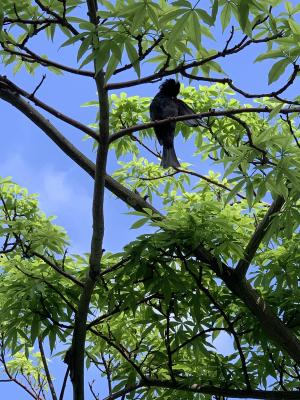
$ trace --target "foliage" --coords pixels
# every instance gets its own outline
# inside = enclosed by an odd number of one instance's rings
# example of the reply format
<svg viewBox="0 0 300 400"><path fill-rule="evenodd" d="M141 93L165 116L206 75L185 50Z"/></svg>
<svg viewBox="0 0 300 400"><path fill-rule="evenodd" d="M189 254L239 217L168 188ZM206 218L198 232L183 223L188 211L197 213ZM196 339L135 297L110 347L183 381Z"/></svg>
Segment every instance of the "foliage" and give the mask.
<svg viewBox="0 0 300 400"><path fill-rule="evenodd" d="M237 397L266 398L296 398L299 393L299 230L300 160L299 98L287 99L280 96L294 84L298 71L300 25L297 21L300 6L280 0L211 0L205 8L198 1L98 1L98 10L92 0L47 0L23 1L3 0L0 5L0 40L2 65L17 73L23 66L30 75L41 67L58 74L73 73L77 79L95 79L99 99L87 101L83 106L96 108L95 119L88 127L39 101L35 90L31 95L4 77L0 76L0 96L33 120L64 152L102 183L95 193L100 193L104 185L132 208L132 229L150 228L124 247L121 253L101 252L103 243L93 246L97 223L95 216L91 255L68 254L69 239L65 231L39 210L37 198L7 177L0 180L1 354L2 373L21 386L35 399L55 398L41 344L45 343L50 357L63 356L73 343L83 302L89 305L86 319L85 362L87 368L96 366L107 380L109 399L204 399ZM181 85L180 97L198 114L204 125L194 129L179 121L176 125L176 142L190 146L191 157L182 159L181 168L164 171L159 165L160 153L154 145L153 124L148 125L150 97L128 96L124 88L160 80L171 75L188 78L190 83ZM271 61L268 77L269 85L291 74L280 89L260 94L247 93L236 86L223 70L222 59L261 44L256 62ZM66 141L33 107L28 110L28 101L93 137L93 147L98 153L95 167ZM56 47L73 49L75 62L66 66L32 50L32 39L43 36ZM113 175L104 177L107 147L120 163ZM116 79L127 71L136 76L129 81ZM92 261L95 255L100 268L94 277ZM204 163L210 163L208 175L201 173ZM105 101L108 91L109 122L106 117ZM93 209L104 209L99 199L93 203ZM110 132L107 143L104 135L106 122ZM223 31L222 46L216 28ZM91 384L91 396L98 399ZM88 6L89 18L82 12Z"/></svg>

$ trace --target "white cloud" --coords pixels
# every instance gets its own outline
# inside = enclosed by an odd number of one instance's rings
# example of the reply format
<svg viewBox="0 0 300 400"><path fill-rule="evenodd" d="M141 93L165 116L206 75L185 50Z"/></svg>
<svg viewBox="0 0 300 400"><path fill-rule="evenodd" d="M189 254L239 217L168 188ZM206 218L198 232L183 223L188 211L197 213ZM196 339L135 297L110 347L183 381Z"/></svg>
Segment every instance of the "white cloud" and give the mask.
<svg viewBox="0 0 300 400"><path fill-rule="evenodd" d="M41 190L43 194L44 200L48 204L50 204L56 208L58 206L64 205L70 201L74 195L74 188L71 187L68 181L68 172L56 170L55 171L52 167L43 169L42 174L43 186Z"/></svg>
<svg viewBox="0 0 300 400"><path fill-rule="evenodd" d="M1 162L1 168L0 175L3 177L8 176L12 176L14 181L26 179L28 175L28 171L27 166L22 158L20 154L14 154L14 155L10 157L5 159L4 162Z"/></svg>

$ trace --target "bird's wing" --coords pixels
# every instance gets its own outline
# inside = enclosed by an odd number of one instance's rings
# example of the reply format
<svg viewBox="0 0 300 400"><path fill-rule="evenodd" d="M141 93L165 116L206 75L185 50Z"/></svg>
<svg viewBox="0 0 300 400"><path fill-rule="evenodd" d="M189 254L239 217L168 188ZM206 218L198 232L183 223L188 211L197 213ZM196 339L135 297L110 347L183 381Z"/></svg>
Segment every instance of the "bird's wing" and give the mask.
<svg viewBox="0 0 300 400"><path fill-rule="evenodd" d="M178 107L178 116L183 115L195 114L195 111L191 108L183 101L179 99L176 99L176 100ZM197 118L199 119L193 119L187 120L181 121L190 127L203 126L203 121L201 121L201 119Z"/></svg>

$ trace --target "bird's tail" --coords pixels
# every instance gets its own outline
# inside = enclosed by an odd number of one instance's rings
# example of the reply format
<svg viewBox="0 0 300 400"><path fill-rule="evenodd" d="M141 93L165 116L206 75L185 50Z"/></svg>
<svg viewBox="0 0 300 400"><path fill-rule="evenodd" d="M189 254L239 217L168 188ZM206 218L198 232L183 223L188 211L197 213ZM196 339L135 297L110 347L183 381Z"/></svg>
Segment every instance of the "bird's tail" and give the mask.
<svg viewBox="0 0 300 400"><path fill-rule="evenodd" d="M180 164L177 158L174 147L173 145L170 147L163 146L163 153L162 157L161 166L164 168L172 167L176 168L180 167Z"/></svg>

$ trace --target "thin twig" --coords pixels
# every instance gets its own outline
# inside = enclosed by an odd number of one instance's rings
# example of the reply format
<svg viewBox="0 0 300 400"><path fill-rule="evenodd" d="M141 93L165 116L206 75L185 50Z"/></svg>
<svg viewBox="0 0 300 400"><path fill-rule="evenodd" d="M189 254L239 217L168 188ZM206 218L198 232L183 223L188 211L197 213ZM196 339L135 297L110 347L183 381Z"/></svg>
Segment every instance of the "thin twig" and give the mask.
<svg viewBox="0 0 300 400"><path fill-rule="evenodd" d="M37 397L34 391L32 391L15 377L11 374L7 366L5 359L3 345L3 339L1 339L1 354L0 354L2 365L3 363L4 370L9 379L10 382L14 382L15 383L28 393L33 399L38 400L44 400L40 397L37 398ZM6 382L8 381L7 379Z"/></svg>
<svg viewBox="0 0 300 400"><path fill-rule="evenodd" d="M286 83L282 87L275 91L270 92L260 93L252 94L254 93L249 93L239 88L233 84L232 79L228 78L218 78L200 77L189 73L185 71L181 71L181 75L190 79L198 81L212 82L217 83L226 84L232 89L246 98L260 98L267 97L271 98L273 97L277 98L280 94L287 90L294 82L295 78L296 78L299 71L299 66L295 64L293 71L290 77ZM279 99L283 102L284 100Z"/></svg>
<svg viewBox="0 0 300 400"><path fill-rule="evenodd" d="M69 373L69 366L68 366L65 373L63 382L62 387L60 393L59 400L63 400L66 386Z"/></svg>
<svg viewBox="0 0 300 400"><path fill-rule="evenodd" d="M46 77L45 73L42 77L41 81L40 82L29 97L30 99L34 98L34 97L36 93L43 83Z"/></svg>
<svg viewBox="0 0 300 400"><path fill-rule="evenodd" d="M294 130L292 126L291 119L290 121L289 115L287 115L285 120L281 115L281 119L288 124L289 128L289 130L294 139L296 144L298 148L300 148L300 144L298 139L296 135L295 134Z"/></svg>
<svg viewBox="0 0 300 400"><path fill-rule="evenodd" d="M57 400L57 398L55 390L51 376L47 362L44 351L42 338L39 335L38 340L39 350L40 352L42 361L46 376L47 380L51 395L53 400Z"/></svg>
<svg viewBox="0 0 300 400"><path fill-rule="evenodd" d="M39 258L43 261L49 266L61 275L68 279L77 285L81 287L83 287L83 283L79 280L70 274L65 271L59 266L48 258L49 257L44 256L44 255L32 250L30 250L32 255L33 255Z"/></svg>

